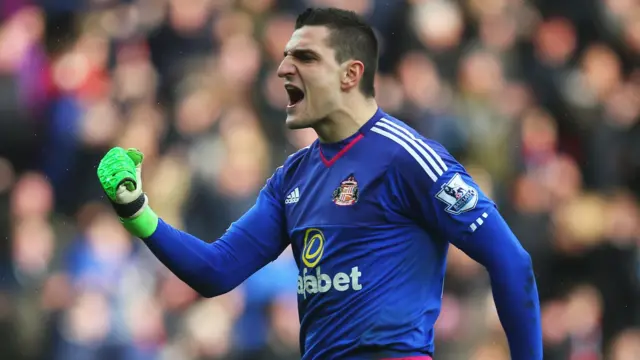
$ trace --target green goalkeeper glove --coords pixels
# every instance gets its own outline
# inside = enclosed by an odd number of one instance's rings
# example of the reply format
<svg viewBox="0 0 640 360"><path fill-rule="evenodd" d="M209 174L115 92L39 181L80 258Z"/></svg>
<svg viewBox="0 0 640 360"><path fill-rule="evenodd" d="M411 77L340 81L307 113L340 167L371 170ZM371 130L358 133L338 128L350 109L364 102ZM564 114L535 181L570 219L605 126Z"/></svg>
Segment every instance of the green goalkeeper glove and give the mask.
<svg viewBox="0 0 640 360"><path fill-rule="evenodd" d="M145 238L153 234L158 224L158 217L148 205L148 199L142 188L141 167L144 157L143 153L133 148L126 150L120 147L113 147L101 160L97 170L97 175L103 189L124 226L132 235L141 238Z"/></svg>

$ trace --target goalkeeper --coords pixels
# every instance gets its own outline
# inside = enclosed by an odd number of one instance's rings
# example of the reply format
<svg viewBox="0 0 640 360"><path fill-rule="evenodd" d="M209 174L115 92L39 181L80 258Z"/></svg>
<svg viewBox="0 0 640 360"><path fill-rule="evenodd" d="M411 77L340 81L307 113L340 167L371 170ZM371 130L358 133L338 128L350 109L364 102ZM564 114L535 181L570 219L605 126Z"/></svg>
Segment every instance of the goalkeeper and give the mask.
<svg viewBox="0 0 640 360"><path fill-rule="evenodd" d="M230 291L281 254L291 244L298 267L298 309L300 320L300 348L302 359L431 359L434 353L434 325L440 312L448 245L453 244L487 268L499 317L507 336L513 360L542 360L542 342L538 293L530 259L490 199L486 197L464 168L438 143L420 136L416 131L377 107L373 85L377 66L378 46L373 30L353 12L331 9L309 9L300 15L278 71L289 97L286 122L289 129L313 128L319 136L314 143L289 157L267 182L253 206L211 245L169 225L154 213L143 190L140 171L144 156L135 149L111 148L98 167L98 178L125 228L140 239L178 277L207 298Z"/></svg>

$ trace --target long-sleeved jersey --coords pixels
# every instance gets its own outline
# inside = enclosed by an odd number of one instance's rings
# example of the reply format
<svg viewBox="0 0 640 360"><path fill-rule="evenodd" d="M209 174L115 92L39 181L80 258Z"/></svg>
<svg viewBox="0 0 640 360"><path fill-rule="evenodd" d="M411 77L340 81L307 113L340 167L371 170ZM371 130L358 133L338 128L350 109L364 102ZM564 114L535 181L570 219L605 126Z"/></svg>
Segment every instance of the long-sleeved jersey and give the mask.
<svg viewBox="0 0 640 360"><path fill-rule="evenodd" d="M432 356L434 352L434 325L440 312L448 245L452 243L485 266L489 273L499 316L507 335L513 359L543 359L537 290L529 256L509 229L494 204L481 190L460 164L438 143L423 137L404 123L379 110L358 132L340 143L327 144L317 141L289 157L282 167L278 168L262 190L255 205L216 242L207 244L171 227L161 220L155 233L144 242L178 276L205 296L214 296L231 290L256 271L278 257L287 246L291 245L299 271L297 288L302 359L375 359Z"/></svg>

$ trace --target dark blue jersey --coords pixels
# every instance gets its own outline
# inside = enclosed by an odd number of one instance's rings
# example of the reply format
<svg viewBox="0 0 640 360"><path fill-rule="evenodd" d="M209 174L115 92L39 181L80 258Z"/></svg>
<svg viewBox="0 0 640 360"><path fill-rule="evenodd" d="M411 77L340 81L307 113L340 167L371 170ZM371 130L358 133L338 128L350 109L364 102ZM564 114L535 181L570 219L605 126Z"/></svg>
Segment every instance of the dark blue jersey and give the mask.
<svg viewBox="0 0 640 360"><path fill-rule="evenodd" d="M322 144L318 141L290 156L282 167L278 168L262 190L255 206L229 228L226 234L214 244L192 245L192 238L160 221L158 231L145 241L164 263L181 278L206 296L213 296L231 290L260 268L278 257L287 246L291 244L298 268L298 304L301 327L300 346L303 359L367 359L396 358L434 354L434 325L440 312L448 245L452 243L484 265L489 272L498 311L509 340L513 359L541 359L541 336L537 292L529 258L504 222L495 205L481 190L460 164L439 144L423 137L404 123L379 110L357 133L340 143ZM190 262L178 259L176 247L170 241L180 241L185 254L191 253Z"/></svg>
<svg viewBox="0 0 640 360"><path fill-rule="evenodd" d="M302 351L321 358L341 358L360 352L387 350L390 356L428 354L433 352L433 327L440 311L447 250L450 240L460 239L473 232L496 208L471 180L464 169L438 144L422 137L402 122L380 111L357 134L339 144L321 144L317 141L290 157L269 182L267 190L282 203L286 229L299 269L298 290Z"/></svg>

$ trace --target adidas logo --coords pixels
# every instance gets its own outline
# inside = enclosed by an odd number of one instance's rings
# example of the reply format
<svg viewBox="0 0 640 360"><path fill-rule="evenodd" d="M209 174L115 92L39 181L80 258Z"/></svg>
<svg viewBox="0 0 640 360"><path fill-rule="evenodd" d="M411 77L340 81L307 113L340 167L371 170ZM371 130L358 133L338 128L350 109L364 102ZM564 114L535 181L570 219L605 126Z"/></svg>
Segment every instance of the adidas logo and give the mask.
<svg viewBox="0 0 640 360"><path fill-rule="evenodd" d="M300 198L299 188L296 187L286 198L285 200L285 204L293 204L298 202Z"/></svg>

